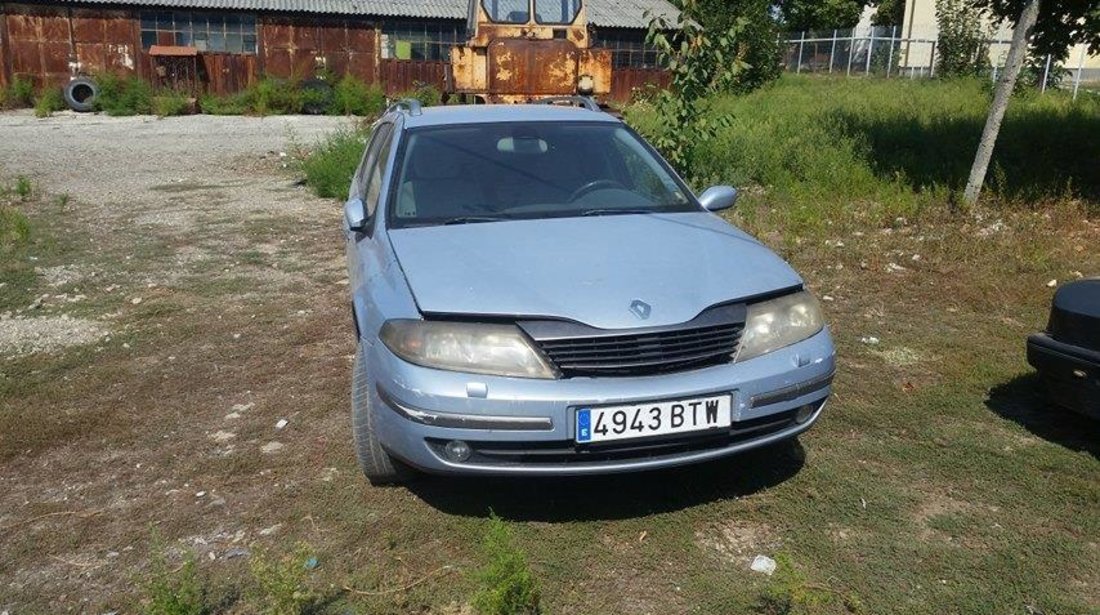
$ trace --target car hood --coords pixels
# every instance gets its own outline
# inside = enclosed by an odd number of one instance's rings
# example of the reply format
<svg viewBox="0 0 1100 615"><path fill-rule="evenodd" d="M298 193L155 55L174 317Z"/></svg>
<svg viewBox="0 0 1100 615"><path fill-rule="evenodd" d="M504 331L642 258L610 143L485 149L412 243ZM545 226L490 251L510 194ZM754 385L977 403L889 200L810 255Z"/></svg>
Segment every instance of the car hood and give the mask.
<svg viewBox="0 0 1100 615"><path fill-rule="evenodd" d="M537 317L566 319L605 329L659 326L687 322L709 306L800 285L802 280L782 259L746 234L707 212L670 214L622 215L510 221L396 229L388 233L416 302L423 314ZM630 307L638 299L650 306L648 318L639 318Z"/></svg>

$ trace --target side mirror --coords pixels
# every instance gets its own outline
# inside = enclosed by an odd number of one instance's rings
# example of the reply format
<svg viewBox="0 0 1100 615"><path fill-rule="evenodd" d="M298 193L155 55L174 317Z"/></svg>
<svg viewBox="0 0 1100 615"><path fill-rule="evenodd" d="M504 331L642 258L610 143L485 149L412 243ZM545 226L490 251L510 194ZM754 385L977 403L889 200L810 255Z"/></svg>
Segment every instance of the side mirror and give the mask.
<svg viewBox="0 0 1100 615"><path fill-rule="evenodd" d="M360 198L352 198L345 203L344 210L345 224L348 231L353 232L363 232L366 227L366 217L364 204Z"/></svg>
<svg viewBox="0 0 1100 615"><path fill-rule="evenodd" d="M713 186L704 191L698 198L699 202L709 211L720 211L734 206L738 197L738 191L735 187L719 185L721 186Z"/></svg>

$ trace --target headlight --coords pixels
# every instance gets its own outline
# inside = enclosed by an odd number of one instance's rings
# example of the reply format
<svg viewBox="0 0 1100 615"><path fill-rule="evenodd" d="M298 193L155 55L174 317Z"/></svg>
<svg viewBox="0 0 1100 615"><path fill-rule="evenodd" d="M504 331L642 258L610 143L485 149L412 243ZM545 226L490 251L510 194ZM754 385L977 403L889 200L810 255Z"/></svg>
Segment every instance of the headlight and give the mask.
<svg viewBox="0 0 1100 615"><path fill-rule="evenodd" d="M418 365L446 370L505 376L552 379L556 377L552 367L539 351L534 348L516 326L508 325L438 322L414 320L389 320L382 326L380 340L400 358Z"/></svg>
<svg viewBox="0 0 1100 615"><path fill-rule="evenodd" d="M744 361L790 345L813 336L823 328L824 322L818 301L808 292L803 291L748 306L746 322L735 361Z"/></svg>

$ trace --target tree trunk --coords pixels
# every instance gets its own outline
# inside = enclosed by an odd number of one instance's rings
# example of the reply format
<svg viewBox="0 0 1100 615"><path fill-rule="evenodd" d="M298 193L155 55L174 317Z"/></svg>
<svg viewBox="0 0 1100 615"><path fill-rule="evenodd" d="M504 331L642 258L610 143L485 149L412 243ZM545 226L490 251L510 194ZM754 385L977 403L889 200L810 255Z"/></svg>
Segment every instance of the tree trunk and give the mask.
<svg viewBox="0 0 1100 615"><path fill-rule="evenodd" d="M1001 123L1016 83L1026 53L1027 43L1027 35L1036 22L1039 8L1039 0L1029 0L1023 10L1014 29L1012 41L1004 70L997 84L994 97L972 167L964 194L965 201L970 204L975 203L980 195Z"/></svg>

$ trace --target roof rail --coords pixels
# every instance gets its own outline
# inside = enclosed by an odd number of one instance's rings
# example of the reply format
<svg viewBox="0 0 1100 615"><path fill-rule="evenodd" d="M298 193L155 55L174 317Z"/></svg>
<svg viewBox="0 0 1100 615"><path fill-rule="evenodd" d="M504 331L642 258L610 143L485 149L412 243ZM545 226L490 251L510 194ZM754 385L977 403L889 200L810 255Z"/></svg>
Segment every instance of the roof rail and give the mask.
<svg viewBox="0 0 1100 615"><path fill-rule="evenodd" d="M412 98L404 98L393 103L387 108L387 113L404 109L412 116L418 116L422 114L422 106L419 100Z"/></svg>
<svg viewBox="0 0 1100 615"><path fill-rule="evenodd" d="M602 110L597 102L592 97L576 95L568 96L557 96L540 99L531 102L534 104L548 104L553 105L568 104L574 106L580 106L590 111L600 112Z"/></svg>

